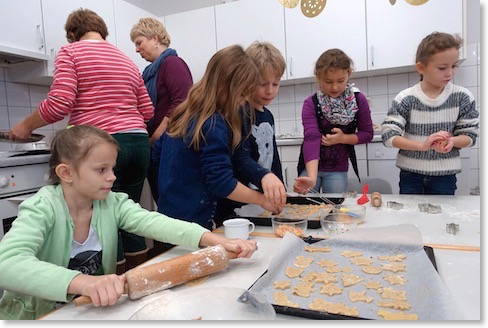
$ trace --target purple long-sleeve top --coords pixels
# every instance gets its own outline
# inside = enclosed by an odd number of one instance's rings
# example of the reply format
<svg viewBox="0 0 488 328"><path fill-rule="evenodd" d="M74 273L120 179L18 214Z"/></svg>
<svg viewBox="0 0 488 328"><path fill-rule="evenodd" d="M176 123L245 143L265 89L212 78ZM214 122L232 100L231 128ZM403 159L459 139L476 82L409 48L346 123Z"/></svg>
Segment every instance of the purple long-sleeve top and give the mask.
<svg viewBox="0 0 488 328"><path fill-rule="evenodd" d="M305 164L312 160L319 160L319 171L326 172L343 172L348 171L349 165L348 149L347 145L339 144L328 147L320 147L322 134L319 129L314 104L312 99L313 94L304 101L302 109L302 122L304 130L304 136L303 151ZM358 138L358 144L368 143L372 140L374 133L369 105L365 95L359 92L355 95L358 102L358 110L356 114L357 122L357 127L356 134ZM325 148L329 150L333 149L333 156L337 159L334 161L329 161L321 160L321 155L330 156L331 152L326 153ZM327 132L334 126L324 119L322 123Z"/></svg>

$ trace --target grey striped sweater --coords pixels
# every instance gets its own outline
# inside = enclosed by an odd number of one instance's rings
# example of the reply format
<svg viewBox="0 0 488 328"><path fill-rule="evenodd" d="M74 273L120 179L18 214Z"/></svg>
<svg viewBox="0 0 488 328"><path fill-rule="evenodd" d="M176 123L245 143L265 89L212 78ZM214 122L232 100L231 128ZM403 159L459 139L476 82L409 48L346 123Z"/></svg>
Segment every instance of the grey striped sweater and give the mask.
<svg viewBox="0 0 488 328"><path fill-rule="evenodd" d="M413 141L422 142L430 135L438 131L449 131L452 136L465 135L471 138L470 148L475 144L479 131L479 116L472 93L466 88L450 83L445 86L443 92L435 99L431 99L422 91L420 82L412 87L405 89L396 96L382 124L382 142L387 147L393 147L392 141L395 136L402 136ZM461 172L460 149L455 147L448 153L444 154L438 153L433 150L423 151L399 150L396 161L396 166L403 170L430 176L439 176L455 174Z"/></svg>

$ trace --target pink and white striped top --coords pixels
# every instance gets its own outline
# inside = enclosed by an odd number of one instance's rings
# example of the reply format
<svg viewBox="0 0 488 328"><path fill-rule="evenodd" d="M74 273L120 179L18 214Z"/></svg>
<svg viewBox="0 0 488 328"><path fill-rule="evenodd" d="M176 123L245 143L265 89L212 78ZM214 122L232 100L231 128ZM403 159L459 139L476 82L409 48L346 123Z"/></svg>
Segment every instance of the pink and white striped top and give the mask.
<svg viewBox="0 0 488 328"><path fill-rule="evenodd" d="M154 114L154 108L138 68L131 59L115 46L105 41L85 40L64 45L60 50L55 60L54 80L46 99L39 104L39 112L43 120L49 123L57 122L69 115L69 125L91 125L96 126L111 134L129 131L146 131L146 123Z"/></svg>

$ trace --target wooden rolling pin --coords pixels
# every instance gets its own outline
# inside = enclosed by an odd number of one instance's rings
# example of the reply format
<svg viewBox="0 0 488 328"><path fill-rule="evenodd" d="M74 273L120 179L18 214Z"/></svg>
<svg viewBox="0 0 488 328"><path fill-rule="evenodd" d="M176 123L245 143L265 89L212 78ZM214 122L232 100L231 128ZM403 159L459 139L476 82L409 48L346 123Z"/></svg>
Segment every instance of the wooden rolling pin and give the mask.
<svg viewBox="0 0 488 328"><path fill-rule="evenodd" d="M373 192L371 195L371 206L376 207L381 207L382 203L382 198L380 193L378 192Z"/></svg>
<svg viewBox="0 0 488 328"><path fill-rule="evenodd" d="M227 252L224 247L220 245L216 245L154 264L146 266L139 266L127 271L125 275L127 279L126 288L126 292L131 300L135 300L147 295L167 289L210 274L225 270L228 266L229 259L233 259L237 257L237 253ZM76 306L92 303L90 297L86 296L81 296L73 300Z"/></svg>

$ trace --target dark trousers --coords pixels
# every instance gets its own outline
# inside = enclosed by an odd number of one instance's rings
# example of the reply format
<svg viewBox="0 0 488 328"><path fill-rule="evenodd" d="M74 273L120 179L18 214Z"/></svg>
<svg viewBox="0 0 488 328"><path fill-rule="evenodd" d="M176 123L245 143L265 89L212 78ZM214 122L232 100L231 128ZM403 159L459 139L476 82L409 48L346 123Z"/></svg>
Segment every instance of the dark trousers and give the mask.
<svg viewBox="0 0 488 328"><path fill-rule="evenodd" d="M456 185L457 179L455 175L437 176L429 176L406 171L401 170L400 173L400 180L399 184L400 190L400 194L420 194L443 195L454 195L457 188Z"/></svg>
<svg viewBox="0 0 488 328"><path fill-rule="evenodd" d="M113 136L118 142L120 148L114 172L117 178L114 183L112 190L114 191L127 193L129 197L136 202L140 201L145 178L146 178L150 157L150 142L147 134L139 133L127 133L123 134L114 134ZM124 253L139 253L147 250L145 238L120 230L119 233L119 243L117 261L124 260Z"/></svg>

